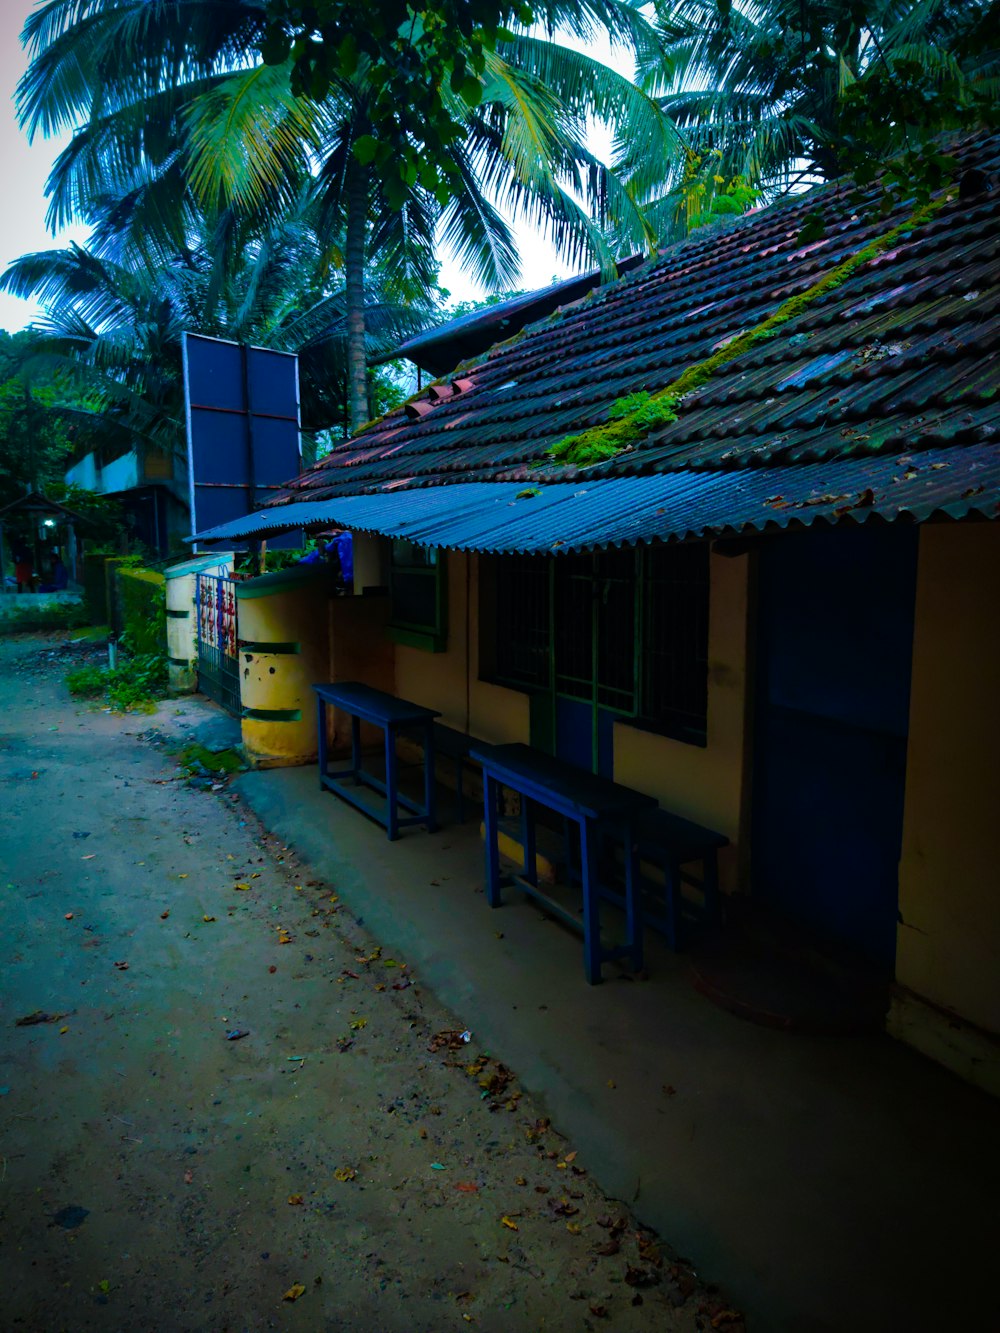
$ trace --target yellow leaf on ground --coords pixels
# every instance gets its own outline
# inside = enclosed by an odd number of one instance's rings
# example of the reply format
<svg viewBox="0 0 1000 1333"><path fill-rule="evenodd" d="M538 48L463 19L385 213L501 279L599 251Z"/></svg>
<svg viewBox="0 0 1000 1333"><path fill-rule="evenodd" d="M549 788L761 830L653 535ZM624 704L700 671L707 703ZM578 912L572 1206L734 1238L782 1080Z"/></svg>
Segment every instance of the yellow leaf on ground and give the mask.
<svg viewBox="0 0 1000 1333"><path fill-rule="evenodd" d="M519 1229L518 1225L510 1219L512 1218L505 1215L501 1219L501 1225L513 1231L518 1231Z"/></svg>
<svg viewBox="0 0 1000 1333"><path fill-rule="evenodd" d="M296 1283L284 1293L283 1300L293 1302L297 1300L305 1293L306 1289L304 1285L300 1283Z"/></svg>
<svg viewBox="0 0 1000 1333"><path fill-rule="evenodd" d="M356 1170L351 1167L339 1167L334 1172L334 1178L338 1181L345 1182L353 1180L356 1176Z"/></svg>
<svg viewBox="0 0 1000 1333"><path fill-rule="evenodd" d="M304 1201L303 1195L299 1194L293 1194L289 1196L287 1201L289 1205L302 1205Z"/></svg>
<svg viewBox="0 0 1000 1333"><path fill-rule="evenodd" d="M206 923L216 922L216 917L213 915L203 915L202 920Z"/></svg>

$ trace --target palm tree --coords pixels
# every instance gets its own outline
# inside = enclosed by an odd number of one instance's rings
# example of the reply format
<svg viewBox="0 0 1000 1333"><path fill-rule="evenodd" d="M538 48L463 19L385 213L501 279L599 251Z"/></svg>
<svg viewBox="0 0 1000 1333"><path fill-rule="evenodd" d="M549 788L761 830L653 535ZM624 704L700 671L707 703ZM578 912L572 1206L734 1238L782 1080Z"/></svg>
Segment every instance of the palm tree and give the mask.
<svg viewBox="0 0 1000 1333"><path fill-rule="evenodd" d="M119 202L115 211L102 210L98 250L112 255L125 241L155 262L156 253L179 253L198 210L237 213L255 225L278 218L307 187L318 202L326 232L342 235L348 332L349 412L352 428L367 420L365 280L370 258L414 287L426 286L434 273L436 228L483 284L496 289L517 280L513 235L493 199L544 222L565 255L594 258L610 273L616 252L651 247L654 238L630 190L584 147L586 117L610 119L620 137L644 143L661 163L676 146L671 127L655 101L610 69L559 44L522 32L490 54L482 78L482 99L474 110L444 88L467 127L466 137L452 148L456 188L443 209L417 174L401 195L387 189L373 163L368 72L362 61L351 80L336 82L321 103L292 96L288 67L263 66L254 54L266 22L264 0L50 0L26 25L24 38L34 58L19 91L20 116L30 133L77 126L50 179L52 223L88 211L112 186ZM603 21L647 44L653 37L631 0L570 0L542 7L550 22L566 11L580 23Z"/></svg>
<svg viewBox="0 0 1000 1333"><path fill-rule="evenodd" d="M77 245L23 256L0 275L0 289L40 300L47 313L36 329L35 357L72 377L83 397L73 414L77 437L139 449L184 454L181 338L185 330L258 344L299 355L304 428L313 433L343 420L346 379L346 301L337 246L320 247L315 224L317 205L306 200L270 228L254 231L230 213L203 220L183 252L154 267L133 258L131 263ZM423 327L430 312L399 291L389 276L375 271L368 280L368 354L378 356Z"/></svg>
<svg viewBox="0 0 1000 1333"><path fill-rule="evenodd" d="M667 58L641 55L639 80L688 138L692 157L675 162L669 183L675 194L696 160L700 182L741 180L762 190L768 199L818 181L834 179L856 163L842 118L847 90L877 79L902 82L904 71L919 70L930 93L948 80L961 90L995 74L996 42L985 41L985 26L997 7L984 0L847 0L775 0L657 0L657 21ZM865 135L869 147L893 152L904 146L908 127L904 116L886 116L883 125L869 112ZM950 128L943 114L938 128Z"/></svg>

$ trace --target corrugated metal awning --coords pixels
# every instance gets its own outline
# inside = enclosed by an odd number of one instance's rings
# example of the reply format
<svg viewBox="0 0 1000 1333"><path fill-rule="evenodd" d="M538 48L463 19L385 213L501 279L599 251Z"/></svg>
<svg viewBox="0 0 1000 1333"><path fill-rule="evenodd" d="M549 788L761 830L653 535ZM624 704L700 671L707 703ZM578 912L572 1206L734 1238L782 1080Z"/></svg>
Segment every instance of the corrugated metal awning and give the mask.
<svg viewBox="0 0 1000 1333"><path fill-rule="evenodd" d="M462 483L352 495L276 506L200 533L191 539L202 542L259 539L294 529L317 530L332 525L409 540L422 545L495 553L569 551L670 539L681 540L763 531L769 527L825 521L909 518L920 522L940 513L957 520L973 513L994 519L1000 512L1000 446L982 445L868 459L724 472L682 472L526 487L520 483Z"/></svg>

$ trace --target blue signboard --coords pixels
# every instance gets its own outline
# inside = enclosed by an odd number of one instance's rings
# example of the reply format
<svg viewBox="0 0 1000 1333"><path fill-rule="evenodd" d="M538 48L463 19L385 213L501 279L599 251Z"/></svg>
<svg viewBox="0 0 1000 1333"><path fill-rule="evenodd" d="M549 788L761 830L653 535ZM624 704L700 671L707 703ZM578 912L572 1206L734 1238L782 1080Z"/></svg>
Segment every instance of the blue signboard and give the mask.
<svg viewBox="0 0 1000 1333"><path fill-rule="evenodd" d="M298 364L296 355L229 342L187 332L182 336L190 498L192 532L201 531L254 512L301 470ZM301 547L302 532L291 532L268 540L271 547Z"/></svg>

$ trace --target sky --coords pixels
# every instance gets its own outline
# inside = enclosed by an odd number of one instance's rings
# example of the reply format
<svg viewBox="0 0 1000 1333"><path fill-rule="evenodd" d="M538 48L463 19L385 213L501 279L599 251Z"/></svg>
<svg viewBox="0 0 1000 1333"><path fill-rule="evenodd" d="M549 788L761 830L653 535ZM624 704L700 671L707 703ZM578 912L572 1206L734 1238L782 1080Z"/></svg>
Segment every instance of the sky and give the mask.
<svg viewBox="0 0 1000 1333"><path fill-rule="evenodd" d="M75 225L53 236L44 224L47 205L44 188L51 166L69 136L54 140L37 137L31 146L17 124L13 98L16 85L28 62L19 35L28 15L35 6L35 0L0 0L0 157L7 197L0 209L0 273L22 254L86 240L86 228ZM544 235L527 225L516 228L522 267L519 285L526 291L546 285L554 279L568 276L573 270L562 261ZM0 292L0 328L13 332L38 318L41 312L38 305ZM441 283L456 301L481 298L485 293L469 280L452 258L442 253ZM629 72L626 62L605 48L588 48L595 57ZM602 157L608 144L595 134L589 146Z"/></svg>

